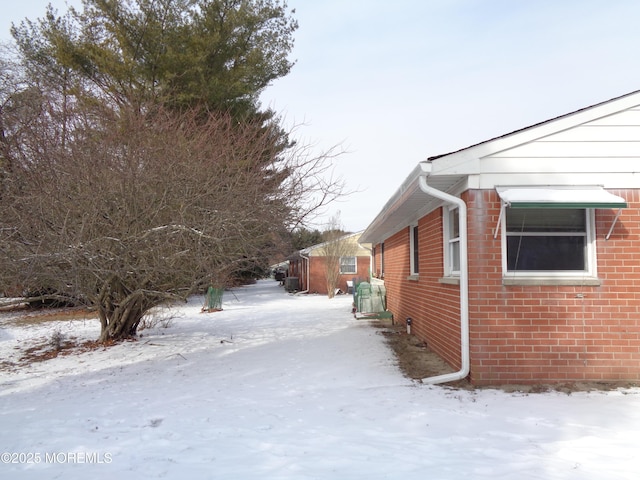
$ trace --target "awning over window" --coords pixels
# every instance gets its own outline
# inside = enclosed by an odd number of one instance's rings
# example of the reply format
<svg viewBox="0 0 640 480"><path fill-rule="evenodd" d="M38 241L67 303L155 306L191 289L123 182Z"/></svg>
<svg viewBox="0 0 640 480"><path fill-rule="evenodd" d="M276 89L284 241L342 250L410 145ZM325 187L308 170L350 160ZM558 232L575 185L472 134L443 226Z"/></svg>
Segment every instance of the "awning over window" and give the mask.
<svg viewBox="0 0 640 480"><path fill-rule="evenodd" d="M560 186L546 186L542 187L496 187L497 192L507 207L515 208L603 208L610 209L628 207L627 202L623 198L608 192L599 186L564 187Z"/></svg>

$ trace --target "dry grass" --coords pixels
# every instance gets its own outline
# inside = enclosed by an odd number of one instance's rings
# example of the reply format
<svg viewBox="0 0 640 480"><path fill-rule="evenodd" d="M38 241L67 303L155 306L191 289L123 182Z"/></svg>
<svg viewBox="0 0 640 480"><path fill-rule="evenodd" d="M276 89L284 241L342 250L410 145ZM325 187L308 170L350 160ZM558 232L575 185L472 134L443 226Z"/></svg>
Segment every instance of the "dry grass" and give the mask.
<svg viewBox="0 0 640 480"><path fill-rule="evenodd" d="M40 324L46 322L64 321L88 319L97 319L98 315L96 311L83 307L74 307L72 308L40 309L20 309L24 313L20 315L12 315L5 323L17 326L24 326Z"/></svg>

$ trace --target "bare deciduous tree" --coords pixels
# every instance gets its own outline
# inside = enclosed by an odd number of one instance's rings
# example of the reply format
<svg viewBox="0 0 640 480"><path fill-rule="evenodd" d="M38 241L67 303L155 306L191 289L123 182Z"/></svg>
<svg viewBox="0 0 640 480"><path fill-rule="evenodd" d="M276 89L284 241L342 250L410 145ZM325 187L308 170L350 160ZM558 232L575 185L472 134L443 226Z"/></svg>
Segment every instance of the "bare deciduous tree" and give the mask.
<svg viewBox="0 0 640 480"><path fill-rule="evenodd" d="M229 115L213 114L203 121L202 112L181 114L160 109L155 112L124 111L76 114L73 128L64 146L55 135L57 122L24 132L19 143L27 154L14 163L10 177L3 179L4 196L0 206L0 288L19 287L27 291L48 290L82 299L98 309L101 325L100 341L134 336L142 317L153 307L171 300L182 299L208 285L225 286L236 273L252 265L265 263L279 248L287 230L342 193L342 183L325 179L333 153L312 157L307 146L282 149L280 132L256 123L240 124Z"/></svg>
<svg viewBox="0 0 640 480"><path fill-rule="evenodd" d="M342 227L338 213L334 216L330 218L324 233L325 241L320 250L325 262L325 274L327 287L328 297L333 298L338 287L341 276L341 260L343 257L354 256L357 250L357 245L346 237Z"/></svg>

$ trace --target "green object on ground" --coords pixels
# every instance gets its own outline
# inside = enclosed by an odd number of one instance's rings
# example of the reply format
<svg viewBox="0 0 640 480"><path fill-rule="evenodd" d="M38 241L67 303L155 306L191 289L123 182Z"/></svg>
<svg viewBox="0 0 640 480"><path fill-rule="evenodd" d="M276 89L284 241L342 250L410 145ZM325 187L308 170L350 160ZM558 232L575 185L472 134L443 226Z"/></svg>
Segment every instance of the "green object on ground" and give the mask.
<svg viewBox="0 0 640 480"><path fill-rule="evenodd" d="M205 305L204 310L209 311L213 311L222 310L222 300L224 289L222 288L215 288L210 286L207 292Z"/></svg>
<svg viewBox="0 0 640 480"><path fill-rule="evenodd" d="M367 318L371 319L376 318L380 319L393 318L392 313L386 310L386 290L384 285L376 284L372 284L368 282L359 282L354 291L354 300L355 314L356 318Z"/></svg>

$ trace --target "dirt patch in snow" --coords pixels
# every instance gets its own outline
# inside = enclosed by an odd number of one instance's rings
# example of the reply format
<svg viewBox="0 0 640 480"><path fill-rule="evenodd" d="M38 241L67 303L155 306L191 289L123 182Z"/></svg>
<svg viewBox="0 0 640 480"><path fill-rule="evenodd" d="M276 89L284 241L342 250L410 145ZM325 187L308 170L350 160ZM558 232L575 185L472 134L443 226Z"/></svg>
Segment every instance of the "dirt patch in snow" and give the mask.
<svg viewBox="0 0 640 480"><path fill-rule="evenodd" d="M72 336L68 337L65 336L59 337L55 334L49 339L42 338L36 339L27 346L15 348L20 351L20 357L15 361L0 360L0 370L5 371L13 371L30 364L46 361L55 358L59 356L80 355L87 352L100 349L104 350L116 344L114 341L100 342L91 340L87 341L81 341ZM136 339L128 339L124 341L136 341Z"/></svg>
<svg viewBox="0 0 640 480"><path fill-rule="evenodd" d="M80 342L74 337L70 337L57 340L55 336L51 339L34 345L26 349L19 361L23 364L44 361L60 356L75 355L79 355L86 352L100 349L104 350L118 343L113 341L101 342L91 340ZM136 341L136 339L127 339L126 341Z"/></svg>
<svg viewBox="0 0 640 480"><path fill-rule="evenodd" d="M390 320L373 320L372 325L378 329L378 333L384 336L387 343L394 353L399 368L406 377L417 381L429 377L452 373L456 371L450 366L437 354L430 349L426 343L414 335L408 334L404 325L392 324ZM458 388L471 388L468 381L464 380L447 384Z"/></svg>
<svg viewBox="0 0 640 480"><path fill-rule="evenodd" d="M61 356L78 355L94 350L105 349L117 343L112 341L104 342L80 339L75 336L62 333L60 330L53 330L49 337L42 336L29 339L14 347L17 355L14 360L0 359L0 371L13 371L30 364L42 362ZM26 328L48 323L83 320L95 320L98 312L82 307L64 307L62 308L34 309L24 308L0 310L0 326L22 327ZM129 339L134 342L137 339Z"/></svg>

